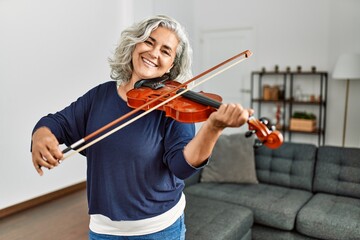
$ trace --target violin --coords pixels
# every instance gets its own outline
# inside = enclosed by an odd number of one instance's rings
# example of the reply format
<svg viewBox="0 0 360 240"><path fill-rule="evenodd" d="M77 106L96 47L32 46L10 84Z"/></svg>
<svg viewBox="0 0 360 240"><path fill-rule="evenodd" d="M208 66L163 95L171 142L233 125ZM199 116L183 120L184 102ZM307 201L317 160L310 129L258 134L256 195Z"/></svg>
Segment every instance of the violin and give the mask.
<svg viewBox="0 0 360 240"><path fill-rule="evenodd" d="M176 98L157 108L157 110L164 111L167 117L170 117L180 122L189 123L193 123L205 121L209 116L213 112L221 105L222 98L218 95L210 93L188 91ZM185 90L181 88L174 92L171 91L181 85L181 83L172 80L168 80L168 76L163 76L165 77L138 81L134 86L134 89L127 92L127 103L130 108L137 108L143 106L148 101L152 100L160 95L164 95L164 97L157 100L147 106L141 110L149 110L168 98Z"/></svg>
<svg viewBox="0 0 360 240"><path fill-rule="evenodd" d="M182 84L176 81L170 80L169 81L167 76L162 76L164 77L154 79L142 80L135 83L134 89L127 92L127 103L129 107L138 108L145 105L145 107L141 110L147 110L156 107L161 102L176 94L182 94L178 97L157 108L157 110L164 111L166 116L174 119L180 122L191 123L201 122L207 120L211 113L215 111L220 107L222 99L221 96L215 94L202 92L196 92L189 90L185 92L185 88L177 88ZM278 148L282 144L283 140L282 134L271 126L268 119L264 118L258 120L252 116L248 120L249 130L246 134L247 138L255 133L261 143L256 145L257 146L264 145L272 149ZM153 99L157 99L151 103L153 104L146 105L146 101L152 101ZM163 96L163 98L158 99L159 94ZM177 89L176 92L172 89Z"/></svg>
<svg viewBox="0 0 360 240"><path fill-rule="evenodd" d="M128 94L128 101L132 102L132 106L138 106L126 114L116 119L97 130L74 143L63 150L63 155L73 149L74 152L64 156L62 160L66 159L76 153L80 152L130 124L142 117L157 109L165 111L168 116L177 118L185 122L197 122L206 120L211 113L215 111L221 104L221 97L206 93L197 93L190 90L227 70L251 56L252 54L248 49L220 63L190 79L183 83L179 83L174 81L164 84L169 79L165 76L153 81L142 80L137 83L133 92ZM270 148L278 148L282 143L283 139L281 133L277 131L272 131L267 128L265 124L251 117L248 122L249 126L249 131L248 135L256 134L261 142ZM192 84L190 89L189 85L196 80L219 68L224 66L237 59L238 60L199 82ZM146 100L135 96L142 91L151 84L150 90L155 91L150 94L140 94L149 96ZM131 119L96 138L95 137L128 118L132 117ZM191 105L196 109L193 113L188 114ZM181 96L185 98L180 101L172 101ZM143 110L144 111L134 117L134 114ZM175 111L179 107L184 111Z"/></svg>

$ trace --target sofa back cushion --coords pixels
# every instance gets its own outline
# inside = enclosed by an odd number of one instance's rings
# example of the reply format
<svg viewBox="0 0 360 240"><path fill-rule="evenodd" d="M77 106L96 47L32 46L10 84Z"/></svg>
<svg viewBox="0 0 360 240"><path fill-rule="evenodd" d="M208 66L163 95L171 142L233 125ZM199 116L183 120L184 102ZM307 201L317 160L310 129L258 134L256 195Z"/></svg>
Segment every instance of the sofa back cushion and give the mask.
<svg viewBox="0 0 360 240"><path fill-rule="evenodd" d="M335 194L345 196L360 198L360 149L356 148L349 148L330 146L321 146L318 150L316 168L314 182L314 191L319 192Z"/></svg>
<svg viewBox="0 0 360 240"><path fill-rule="evenodd" d="M300 189L311 191L315 165L315 160L317 149L316 145L288 142L284 142L282 146L277 149L272 150L264 146L255 150L256 171L259 182Z"/></svg>
<svg viewBox="0 0 360 240"><path fill-rule="evenodd" d="M254 153L254 137L247 138L244 133L236 133L234 134L222 134L219 138L215 145L208 165L203 168L200 181L203 182L210 182L233 183L256 184L258 183L256 176Z"/></svg>

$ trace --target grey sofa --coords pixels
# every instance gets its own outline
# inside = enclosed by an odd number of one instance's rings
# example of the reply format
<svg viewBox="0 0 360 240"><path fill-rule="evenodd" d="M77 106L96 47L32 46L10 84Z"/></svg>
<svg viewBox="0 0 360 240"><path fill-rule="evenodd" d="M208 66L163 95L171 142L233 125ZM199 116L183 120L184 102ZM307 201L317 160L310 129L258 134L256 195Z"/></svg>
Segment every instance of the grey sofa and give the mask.
<svg viewBox="0 0 360 240"><path fill-rule="evenodd" d="M285 142L280 148L273 150L263 147L254 150L254 156L258 183L240 183L209 181L203 181L202 176L208 166L201 172L186 181L185 194L187 198L187 206L185 210L185 218L187 229L187 240L256 239L276 240L287 239L332 239L341 240L360 239L360 149L328 146L315 147L316 145ZM232 144L227 144L227 148L222 145L221 152L227 152L237 151L242 147ZM210 167L213 161L221 161L219 154L208 163ZM224 139L220 138L217 144L224 145Z"/></svg>

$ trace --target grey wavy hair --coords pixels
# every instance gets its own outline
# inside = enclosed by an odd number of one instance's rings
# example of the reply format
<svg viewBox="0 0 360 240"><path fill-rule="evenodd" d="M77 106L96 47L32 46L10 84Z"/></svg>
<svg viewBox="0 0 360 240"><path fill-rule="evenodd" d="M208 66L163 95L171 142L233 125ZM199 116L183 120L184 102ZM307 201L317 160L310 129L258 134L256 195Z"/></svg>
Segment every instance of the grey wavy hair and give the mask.
<svg viewBox="0 0 360 240"><path fill-rule="evenodd" d="M185 30L176 20L164 15L158 15L144 20L124 30L121 34L120 41L112 58L109 58L109 62L111 69L111 73L110 77L114 80L117 80L119 86L121 82L126 83L130 81L131 75L133 70L132 59L132 54L137 43L146 41L149 37L152 31L161 26L172 31L178 36L179 44L176 50L176 54L173 65L169 74L171 80L176 80L182 82L191 78L192 76L191 68L192 60L192 50Z"/></svg>

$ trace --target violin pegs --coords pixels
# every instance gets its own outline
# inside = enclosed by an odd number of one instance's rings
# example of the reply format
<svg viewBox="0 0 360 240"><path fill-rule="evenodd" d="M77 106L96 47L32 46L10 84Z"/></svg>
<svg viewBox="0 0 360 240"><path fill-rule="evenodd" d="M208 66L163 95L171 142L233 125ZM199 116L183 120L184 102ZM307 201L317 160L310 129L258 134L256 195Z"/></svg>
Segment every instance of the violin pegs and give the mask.
<svg viewBox="0 0 360 240"><path fill-rule="evenodd" d="M266 125L270 124L270 119L265 117L261 117L260 119L259 117L259 121Z"/></svg>
<svg viewBox="0 0 360 240"><path fill-rule="evenodd" d="M245 137L248 138L252 136L254 133L255 135L256 130L250 130L245 133Z"/></svg>
<svg viewBox="0 0 360 240"><path fill-rule="evenodd" d="M273 124L272 123L270 119L266 117L263 117L259 118L259 121L265 125L270 131L272 131L276 130L276 126Z"/></svg>

